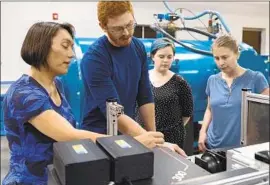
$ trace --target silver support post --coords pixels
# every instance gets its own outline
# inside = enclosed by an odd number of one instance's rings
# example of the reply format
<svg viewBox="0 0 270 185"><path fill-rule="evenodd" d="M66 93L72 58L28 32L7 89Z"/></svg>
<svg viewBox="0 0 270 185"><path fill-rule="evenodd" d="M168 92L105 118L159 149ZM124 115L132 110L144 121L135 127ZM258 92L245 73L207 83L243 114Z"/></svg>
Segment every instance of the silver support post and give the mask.
<svg viewBox="0 0 270 185"><path fill-rule="evenodd" d="M107 135L112 135L110 136L118 135L118 117L124 113L124 107L118 104L115 99L108 99L106 102L106 106L107 124Z"/></svg>
<svg viewBox="0 0 270 185"><path fill-rule="evenodd" d="M246 125L247 121L248 108L247 105L248 107L247 98L247 93L248 93L252 90L250 89L244 88L246 89L242 89L242 93L241 110L241 145L246 145L246 141L247 139L246 137L247 129Z"/></svg>

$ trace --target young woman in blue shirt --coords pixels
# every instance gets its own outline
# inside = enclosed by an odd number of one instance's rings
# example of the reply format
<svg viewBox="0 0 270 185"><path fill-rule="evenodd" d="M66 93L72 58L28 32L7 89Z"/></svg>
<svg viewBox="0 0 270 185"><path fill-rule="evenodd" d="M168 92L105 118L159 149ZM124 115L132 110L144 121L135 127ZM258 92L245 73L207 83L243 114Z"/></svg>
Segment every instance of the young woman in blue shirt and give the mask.
<svg viewBox="0 0 270 185"><path fill-rule="evenodd" d="M213 55L217 66L221 72L217 74L210 76L207 83L206 92L208 98L208 102L199 136L199 150L204 151L208 148L236 147L240 146L241 124L241 94L243 88L250 88L254 94L255 93L269 95L269 85L266 79L262 73L241 67L237 61L240 55L237 42L231 35L222 35L213 42L212 49Z"/></svg>

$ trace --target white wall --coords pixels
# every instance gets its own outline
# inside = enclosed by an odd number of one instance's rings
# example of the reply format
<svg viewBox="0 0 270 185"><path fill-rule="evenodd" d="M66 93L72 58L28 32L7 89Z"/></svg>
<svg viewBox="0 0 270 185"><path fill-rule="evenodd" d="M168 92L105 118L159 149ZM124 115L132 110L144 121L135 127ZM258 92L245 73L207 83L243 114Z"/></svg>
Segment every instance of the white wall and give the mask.
<svg viewBox="0 0 270 185"><path fill-rule="evenodd" d="M28 29L34 22L41 21L52 21L52 13L57 12L59 15L59 21L67 21L74 25L76 29L76 33L78 37L97 37L103 34L98 25L96 11L96 2L2 2L1 7L1 81L15 80L23 73L27 72L28 65L23 62L20 56L20 49L24 38ZM231 30L232 34L240 41L242 40L242 28L246 27L265 28L265 37L263 40L262 54L269 54L269 14L268 3L264 3L260 2L256 3L238 2L190 2L171 2L169 4L172 9L178 8L178 7L191 9L196 14L201 12L204 10L214 10L220 13ZM136 20L140 24L150 24L154 22L152 15L155 13L166 13L167 11L162 2L133 2ZM181 32L178 34L180 39L189 39L190 37L187 33ZM190 21L186 24L191 27L202 25L197 21ZM184 15L191 16L186 11ZM203 19L207 19L206 15ZM196 34L195 36L199 38Z"/></svg>

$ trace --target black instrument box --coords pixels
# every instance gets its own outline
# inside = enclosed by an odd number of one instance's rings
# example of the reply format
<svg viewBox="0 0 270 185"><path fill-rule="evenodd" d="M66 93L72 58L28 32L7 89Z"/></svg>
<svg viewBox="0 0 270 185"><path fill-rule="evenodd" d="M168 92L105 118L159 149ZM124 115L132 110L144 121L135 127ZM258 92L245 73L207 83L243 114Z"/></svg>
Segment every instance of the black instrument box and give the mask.
<svg viewBox="0 0 270 185"><path fill-rule="evenodd" d="M255 159L259 160L266 163L270 164L270 151L268 150L263 150L265 151L260 151L255 153Z"/></svg>
<svg viewBox="0 0 270 185"><path fill-rule="evenodd" d="M89 185L89 183L96 185L108 185L110 178L110 161L106 154L90 140L86 139L87 140L80 140L65 142L57 142L53 144L54 155L53 162L56 173L62 185Z"/></svg>
<svg viewBox="0 0 270 185"><path fill-rule="evenodd" d="M164 148L153 148L154 156L154 175L152 178L139 180L137 181L132 181L132 185L177 185L183 181L199 177L205 176L205 177L210 175L210 173L200 167L189 160L185 158L174 152L170 151L170 149ZM48 185L64 185L59 182L58 177L56 173L53 165L48 165ZM118 183L115 185L127 185L127 183ZM89 181L89 184L91 184L91 181Z"/></svg>
<svg viewBox="0 0 270 185"><path fill-rule="evenodd" d="M126 178L131 181L150 178L154 175L154 155L153 151L147 148L139 142L130 136L124 135L119 135L115 136L100 138L98 138L96 143L100 148L104 150L111 159L111 181L114 181L116 183L120 183Z"/></svg>

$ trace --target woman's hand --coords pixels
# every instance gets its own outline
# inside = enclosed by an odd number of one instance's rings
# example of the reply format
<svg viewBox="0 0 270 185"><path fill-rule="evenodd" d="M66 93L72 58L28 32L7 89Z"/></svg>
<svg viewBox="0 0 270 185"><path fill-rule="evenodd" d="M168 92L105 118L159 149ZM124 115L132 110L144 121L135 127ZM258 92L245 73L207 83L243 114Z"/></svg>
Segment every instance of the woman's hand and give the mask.
<svg viewBox="0 0 270 185"><path fill-rule="evenodd" d="M206 132L202 131L200 131L198 143L198 146L199 150L203 152L207 149L205 144L207 139L207 135Z"/></svg>
<svg viewBox="0 0 270 185"><path fill-rule="evenodd" d="M183 151L185 150L183 150L176 144L171 143L167 142L166 142L163 144L157 146L161 147L165 147L170 149L170 150L175 152L179 154L184 157L187 157L186 153Z"/></svg>
<svg viewBox="0 0 270 185"><path fill-rule="evenodd" d="M146 132L138 136L134 137L135 139L147 147L152 149L153 148L160 144L163 144L164 142L164 135L160 132L155 132L149 131L151 132Z"/></svg>

